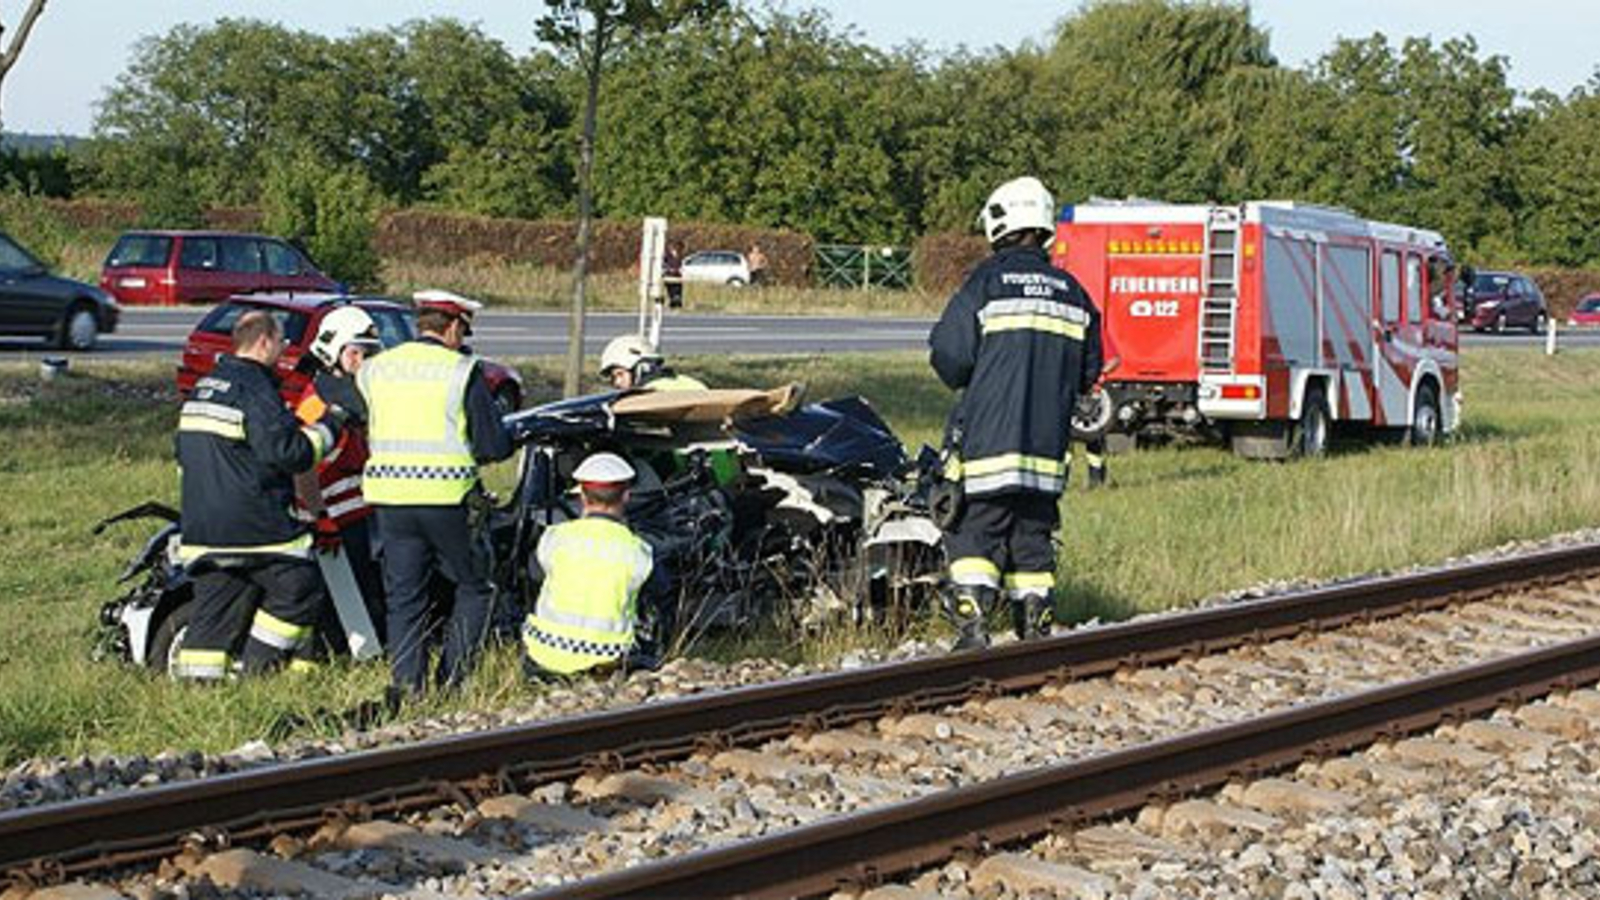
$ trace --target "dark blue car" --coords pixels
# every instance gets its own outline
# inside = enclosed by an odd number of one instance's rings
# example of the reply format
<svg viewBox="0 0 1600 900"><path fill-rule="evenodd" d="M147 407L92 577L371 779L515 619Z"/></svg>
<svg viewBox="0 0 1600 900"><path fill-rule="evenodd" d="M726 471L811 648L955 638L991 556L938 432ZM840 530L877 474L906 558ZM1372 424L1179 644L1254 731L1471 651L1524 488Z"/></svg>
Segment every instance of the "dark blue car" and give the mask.
<svg viewBox="0 0 1600 900"><path fill-rule="evenodd" d="M114 332L121 309L110 296L95 286L51 274L44 264L4 233L0 233L0 334L44 338L61 349L83 351L93 349L100 335Z"/></svg>

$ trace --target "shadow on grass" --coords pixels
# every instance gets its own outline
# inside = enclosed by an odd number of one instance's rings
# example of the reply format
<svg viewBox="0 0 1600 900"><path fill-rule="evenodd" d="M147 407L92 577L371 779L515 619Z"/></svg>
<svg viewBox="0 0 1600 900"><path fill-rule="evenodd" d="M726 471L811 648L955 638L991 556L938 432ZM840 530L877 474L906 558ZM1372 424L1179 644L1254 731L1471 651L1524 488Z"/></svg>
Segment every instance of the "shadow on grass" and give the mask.
<svg viewBox="0 0 1600 900"><path fill-rule="evenodd" d="M1129 619L1141 611L1134 600L1105 590L1067 576L1058 583L1061 596L1058 606L1059 621L1063 624L1074 625L1093 620L1104 622L1115 622Z"/></svg>

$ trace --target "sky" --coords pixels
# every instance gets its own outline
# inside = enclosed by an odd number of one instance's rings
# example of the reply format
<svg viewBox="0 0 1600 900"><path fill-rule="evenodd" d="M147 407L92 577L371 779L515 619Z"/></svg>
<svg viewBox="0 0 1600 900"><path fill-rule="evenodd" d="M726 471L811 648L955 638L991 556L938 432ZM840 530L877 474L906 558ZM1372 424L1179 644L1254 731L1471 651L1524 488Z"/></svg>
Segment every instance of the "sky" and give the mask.
<svg viewBox="0 0 1600 900"><path fill-rule="evenodd" d="M333 36L442 14L475 23L519 53L533 44L532 21L545 7L536 0L161 0L56 0L48 5L17 65L5 79L0 107L6 130L53 134L88 134L93 120L95 103L128 64L135 40L184 22L205 23L221 17L260 18ZM1430 36L1437 40L1472 33L1484 50L1510 58L1512 85L1521 89L1547 88L1562 94L1587 81L1600 67L1600 2L1591 0L1360 0L1257 0L1250 4L1255 21L1270 33L1273 51L1283 63L1297 67L1321 55L1339 36L1364 36L1381 29L1397 44L1403 35ZM932 49L1013 47L1027 39L1045 39L1054 23L1077 7L1075 0L1009 0L1002 4L955 0L782 0L786 8L820 7L831 12L836 22L853 24L862 39L889 48L917 40ZM12 27L23 0L0 3L0 22Z"/></svg>

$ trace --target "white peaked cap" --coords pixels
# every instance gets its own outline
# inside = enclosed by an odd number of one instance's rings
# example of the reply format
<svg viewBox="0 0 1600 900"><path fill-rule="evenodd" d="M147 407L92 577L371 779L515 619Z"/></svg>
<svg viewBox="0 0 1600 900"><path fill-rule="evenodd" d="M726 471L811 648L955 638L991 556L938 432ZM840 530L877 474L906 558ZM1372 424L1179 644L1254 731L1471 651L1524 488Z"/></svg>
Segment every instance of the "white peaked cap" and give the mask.
<svg viewBox="0 0 1600 900"><path fill-rule="evenodd" d="M635 470L628 462L616 454L608 452L600 452L591 455L584 460L573 473L573 479L581 483L600 484L615 484L631 482L636 476Z"/></svg>

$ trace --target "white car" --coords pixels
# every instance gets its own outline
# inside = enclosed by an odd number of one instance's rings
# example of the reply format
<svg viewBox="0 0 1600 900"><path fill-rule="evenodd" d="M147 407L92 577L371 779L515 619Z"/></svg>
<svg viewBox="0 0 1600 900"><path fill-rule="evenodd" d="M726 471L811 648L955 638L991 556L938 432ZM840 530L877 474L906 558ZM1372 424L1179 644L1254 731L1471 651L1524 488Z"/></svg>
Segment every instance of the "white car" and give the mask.
<svg viewBox="0 0 1600 900"><path fill-rule="evenodd" d="M682 265L682 277L685 282L703 282L741 286L749 284L751 276L747 259L742 253L734 251L708 250L693 253L684 259Z"/></svg>

